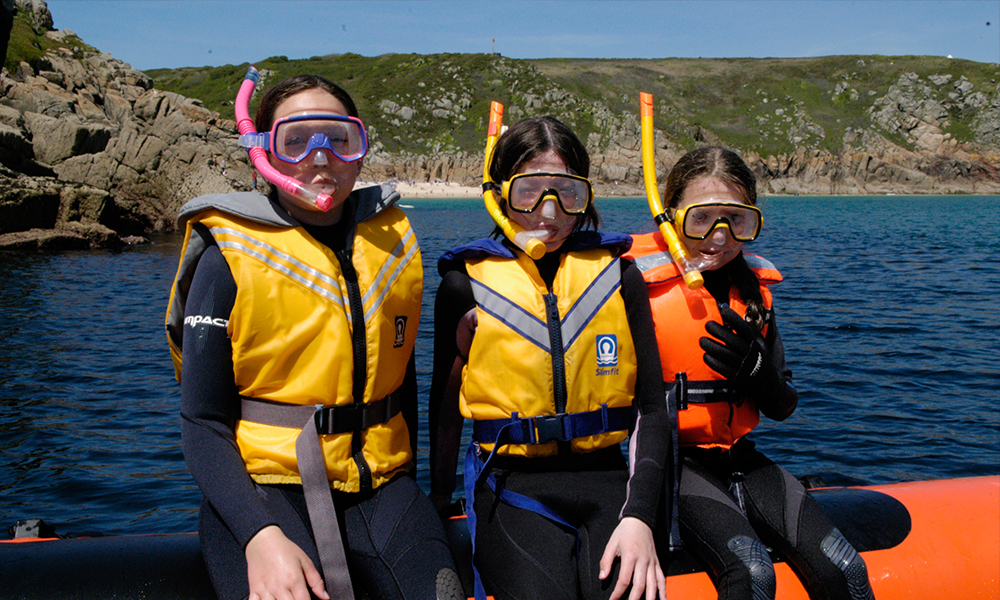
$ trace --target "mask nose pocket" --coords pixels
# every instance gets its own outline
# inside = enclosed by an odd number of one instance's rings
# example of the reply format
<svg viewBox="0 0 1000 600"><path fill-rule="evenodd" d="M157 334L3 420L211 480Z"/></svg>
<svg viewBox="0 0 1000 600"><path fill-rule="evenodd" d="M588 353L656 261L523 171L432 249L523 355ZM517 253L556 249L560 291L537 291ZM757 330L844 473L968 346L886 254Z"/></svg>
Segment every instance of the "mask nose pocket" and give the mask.
<svg viewBox="0 0 1000 600"><path fill-rule="evenodd" d="M314 154L312 161L313 166L325 166L329 164L329 161L326 155L326 152L322 150L316 150Z"/></svg>

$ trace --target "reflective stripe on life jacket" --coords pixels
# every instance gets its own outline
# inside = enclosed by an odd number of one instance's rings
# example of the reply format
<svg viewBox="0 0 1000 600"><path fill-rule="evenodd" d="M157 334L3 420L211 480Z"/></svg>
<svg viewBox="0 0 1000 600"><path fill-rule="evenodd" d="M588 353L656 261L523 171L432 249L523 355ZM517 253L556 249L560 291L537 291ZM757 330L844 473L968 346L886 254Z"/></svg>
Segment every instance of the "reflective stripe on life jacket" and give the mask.
<svg viewBox="0 0 1000 600"><path fill-rule="evenodd" d="M464 371L459 403L464 417L493 424L479 426L484 450L489 451L494 440L489 436L505 423L529 418L529 422L514 426L526 435L514 438L519 442L572 438L571 447L575 452L588 452L624 441L631 408L636 375L635 353L621 295L620 265L616 250L600 247L563 253L551 290L545 285L532 259L519 252L515 255L500 246L495 253L465 259L477 304L478 326ZM547 456L557 453L557 444L550 441L543 443L513 443L498 450L501 454ZM613 415L612 421L626 421L622 430L587 429L599 416L604 404ZM574 416L594 412L593 416Z"/></svg>
<svg viewBox="0 0 1000 600"><path fill-rule="evenodd" d="M179 307L182 321L185 291L198 261L189 254L202 252L212 242L219 246L237 285L237 294L228 329L232 341L235 381L240 394L247 399L303 406L344 406L381 401L401 386L414 345L419 321L422 274L419 246L403 212L387 206L361 213L368 217L356 223L353 240L346 251L336 253L316 240L284 213L267 210L267 199L254 193L212 197L212 202L198 204L198 210L182 212L186 227L185 243L168 313L168 329L175 357L179 359L183 333L176 316ZM323 461L330 487L349 493L378 487L409 466L412 456L406 422L398 412L384 423L376 423L361 431L322 434ZM244 420L237 423L236 440L250 476L259 483L300 483L295 443L303 424L291 427ZM351 201L358 214L384 197L384 189L368 188L353 192Z"/></svg>

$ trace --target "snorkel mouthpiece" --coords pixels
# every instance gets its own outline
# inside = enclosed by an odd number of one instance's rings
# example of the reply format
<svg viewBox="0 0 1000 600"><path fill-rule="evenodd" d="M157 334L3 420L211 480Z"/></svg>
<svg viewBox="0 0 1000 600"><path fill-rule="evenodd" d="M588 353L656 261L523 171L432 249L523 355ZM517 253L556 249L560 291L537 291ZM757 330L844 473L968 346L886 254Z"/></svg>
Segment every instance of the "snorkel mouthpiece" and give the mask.
<svg viewBox="0 0 1000 600"><path fill-rule="evenodd" d="M513 223L503 212L499 206L491 186L485 185L494 183L489 173L493 151L502 128L503 105L494 101L491 104L484 166L483 187L484 204L494 221L508 239L528 254L534 260L541 258L546 252L545 244L540 240L536 238L545 232L528 231Z"/></svg>
<svg viewBox="0 0 1000 600"><path fill-rule="evenodd" d="M640 92L640 101L642 160L645 186L649 207L663 239L667 246L670 254L682 275L688 288L693 290L702 287L704 279L700 271L707 266L692 260L679 238L670 219L664 210L658 193L657 186L654 156L653 99L650 93Z"/></svg>
<svg viewBox="0 0 1000 600"><path fill-rule="evenodd" d="M249 147L248 152L254 167L266 180L288 193L300 207L309 210L329 211L332 207L333 199L331 195L319 191L292 177L282 174L273 167L267 159L266 151L259 147ZM258 135L253 121L249 115L249 101L259 79L259 73L254 66L250 66L237 95L234 107L237 124L241 137L251 134Z"/></svg>

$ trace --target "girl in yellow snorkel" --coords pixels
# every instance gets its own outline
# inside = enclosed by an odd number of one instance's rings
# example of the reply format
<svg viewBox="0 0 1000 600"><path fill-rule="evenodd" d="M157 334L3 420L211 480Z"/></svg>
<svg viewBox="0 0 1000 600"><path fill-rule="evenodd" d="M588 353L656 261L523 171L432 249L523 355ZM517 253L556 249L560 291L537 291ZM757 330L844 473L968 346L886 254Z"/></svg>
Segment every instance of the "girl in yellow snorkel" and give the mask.
<svg viewBox="0 0 1000 600"><path fill-rule="evenodd" d="M497 598L598 599L628 597L634 600L664 596L664 577L652 542L670 443L660 432L669 427L645 284L633 264L620 258L629 245L628 236L596 232L599 221L588 179L589 156L574 132L554 118L542 117L521 121L500 136L489 164L487 191L515 226L503 231L527 231L545 247L536 260L500 233L448 251L439 262L442 281L435 304L435 361L430 401L432 499L442 511L451 503L463 416L473 420L473 441L465 460L465 493L477 573L477 597L484 591ZM631 433L637 459L630 473L619 444Z"/></svg>
<svg viewBox="0 0 1000 600"><path fill-rule="evenodd" d="M743 253L743 244L756 239L762 227L754 174L736 153L719 147L704 147L685 154L668 174L663 196L668 218L690 257L701 269L705 286L689 289L659 233L636 236L630 253L648 284L668 402L678 408L680 460L679 511L681 536L686 547L707 562L720 599L767 600L775 598L775 573L767 548L773 548L793 565L813 600L863 600L873 598L864 562L796 479L758 451L747 435L758 423L760 413L779 422L792 414L798 400L774 317L770 285L781 282L781 275L769 261Z"/></svg>

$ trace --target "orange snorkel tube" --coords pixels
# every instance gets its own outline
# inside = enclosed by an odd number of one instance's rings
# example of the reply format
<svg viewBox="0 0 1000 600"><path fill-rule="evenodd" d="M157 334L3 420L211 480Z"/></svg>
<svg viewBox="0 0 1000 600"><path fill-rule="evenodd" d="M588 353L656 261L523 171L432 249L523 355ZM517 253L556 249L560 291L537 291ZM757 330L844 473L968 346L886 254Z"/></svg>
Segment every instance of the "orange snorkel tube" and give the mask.
<svg viewBox="0 0 1000 600"><path fill-rule="evenodd" d="M652 94L640 92L640 101L642 160L646 193L649 206L655 221L673 260L682 274L689 289L698 289L705 283L697 264L693 264L685 248L678 237L671 219L667 216L658 193L654 157L653 102Z"/></svg>
<svg viewBox="0 0 1000 600"><path fill-rule="evenodd" d="M532 233L511 222L499 207L491 187L487 185L494 183L489 172L494 148L501 131L504 106L494 100L491 104L484 166L483 185L484 202L491 217L507 238L524 251L534 260L541 258L546 252L545 244L533 236Z"/></svg>

